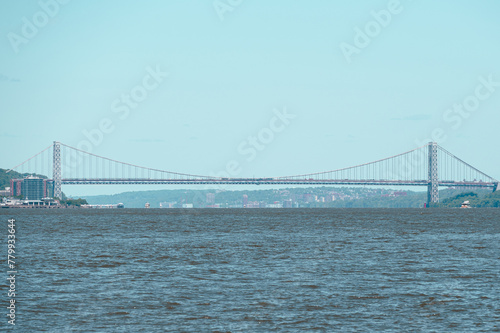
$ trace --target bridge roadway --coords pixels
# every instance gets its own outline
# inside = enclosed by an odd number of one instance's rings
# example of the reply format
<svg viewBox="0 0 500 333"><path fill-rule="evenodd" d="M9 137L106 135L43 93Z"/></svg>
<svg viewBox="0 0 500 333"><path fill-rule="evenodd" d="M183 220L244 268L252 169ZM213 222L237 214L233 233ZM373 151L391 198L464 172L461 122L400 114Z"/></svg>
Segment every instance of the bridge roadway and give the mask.
<svg viewBox="0 0 500 333"><path fill-rule="evenodd" d="M291 179L269 178L212 178L174 179L151 179L143 178L117 179L84 179L68 178L62 180L62 184L73 185L93 185L131 184L135 185L140 184L191 185L368 185L391 186L427 186L431 183L427 180L418 180L414 181L404 180L374 180L370 179L364 180L353 180L345 179L341 180L335 179ZM492 188L495 192L498 188L498 182L487 182L475 181L477 182L463 181L460 182L448 180L439 181L439 186L450 187L475 187Z"/></svg>

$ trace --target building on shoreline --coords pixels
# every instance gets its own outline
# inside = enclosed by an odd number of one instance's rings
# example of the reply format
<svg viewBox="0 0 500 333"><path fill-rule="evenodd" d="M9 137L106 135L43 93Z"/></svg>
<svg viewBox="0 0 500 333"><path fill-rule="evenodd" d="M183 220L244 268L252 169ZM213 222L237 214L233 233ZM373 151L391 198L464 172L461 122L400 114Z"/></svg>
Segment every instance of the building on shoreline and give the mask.
<svg viewBox="0 0 500 333"><path fill-rule="evenodd" d="M54 184L53 180L40 178L40 177L29 176L21 179L11 179L10 193L9 193L11 197L17 197L21 196L25 199L30 200L40 200L43 198L53 197L54 193Z"/></svg>

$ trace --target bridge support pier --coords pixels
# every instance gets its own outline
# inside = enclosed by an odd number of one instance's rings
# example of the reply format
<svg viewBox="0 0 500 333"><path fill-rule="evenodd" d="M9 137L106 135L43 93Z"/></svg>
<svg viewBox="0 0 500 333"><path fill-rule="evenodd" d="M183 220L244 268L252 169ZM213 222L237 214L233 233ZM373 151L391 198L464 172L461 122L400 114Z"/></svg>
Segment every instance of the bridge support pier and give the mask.
<svg viewBox="0 0 500 333"><path fill-rule="evenodd" d="M61 166L61 161L60 142L54 141L53 146L53 170L54 192L54 197L57 198L62 199L62 191L61 187L62 183Z"/></svg>
<svg viewBox="0 0 500 333"><path fill-rule="evenodd" d="M428 184L428 194L427 205L428 207L431 203L435 203L439 202L439 192L438 185L439 187L438 170L438 146L436 142L429 142L429 152L428 179L429 183Z"/></svg>

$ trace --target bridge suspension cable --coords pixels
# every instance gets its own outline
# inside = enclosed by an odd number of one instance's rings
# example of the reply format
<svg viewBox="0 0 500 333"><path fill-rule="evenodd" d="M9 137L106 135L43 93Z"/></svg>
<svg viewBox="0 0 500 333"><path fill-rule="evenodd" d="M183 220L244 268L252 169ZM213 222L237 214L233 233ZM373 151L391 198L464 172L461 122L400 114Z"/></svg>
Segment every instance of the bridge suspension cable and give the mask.
<svg viewBox="0 0 500 333"><path fill-rule="evenodd" d="M156 179L160 180L173 179L194 179L215 180L220 178L215 177L196 175L169 171L146 167L124 162L94 154L62 143L59 144L64 148L63 157L63 179L76 179L80 178L85 179L119 179L123 178L130 179Z"/></svg>
<svg viewBox="0 0 500 333"><path fill-rule="evenodd" d="M334 170L290 176L278 177L279 179L288 180L306 179L317 180L327 179L342 180L360 180L383 181L393 180L406 181L416 181L425 182L427 179L427 167L428 153L426 148L429 145L425 145L406 152L371 162Z"/></svg>
<svg viewBox="0 0 500 333"><path fill-rule="evenodd" d="M12 168L6 171L6 173L8 173L13 170L14 170L35 158L42 154L48 150L52 148L53 145L50 145L38 153L29 158L21 163L20 163Z"/></svg>
<svg viewBox="0 0 500 333"><path fill-rule="evenodd" d="M439 176L442 181L451 180L457 181L458 180L466 181L467 180L471 181L488 182L497 182L497 180L474 167L468 163L459 158L442 147L438 145L438 150L441 154L439 156L440 174ZM459 174L460 176L461 179L457 179Z"/></svg>

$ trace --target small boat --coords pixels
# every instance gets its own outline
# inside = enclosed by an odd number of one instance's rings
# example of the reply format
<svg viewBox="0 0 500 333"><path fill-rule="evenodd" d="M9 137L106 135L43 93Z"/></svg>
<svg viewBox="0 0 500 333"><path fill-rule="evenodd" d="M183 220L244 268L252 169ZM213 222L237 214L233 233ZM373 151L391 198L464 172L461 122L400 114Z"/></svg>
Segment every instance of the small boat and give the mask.
<svg viewBox="0 0 500 333"><path fill-rule="evenodd" d="M468 200L466 201L465 201L462 203L460 208L471 208L470 203Z"/></svg>

